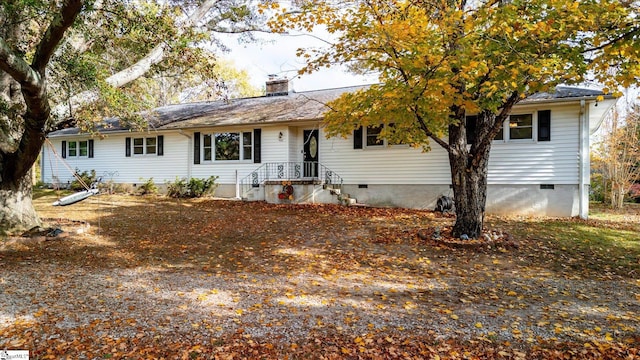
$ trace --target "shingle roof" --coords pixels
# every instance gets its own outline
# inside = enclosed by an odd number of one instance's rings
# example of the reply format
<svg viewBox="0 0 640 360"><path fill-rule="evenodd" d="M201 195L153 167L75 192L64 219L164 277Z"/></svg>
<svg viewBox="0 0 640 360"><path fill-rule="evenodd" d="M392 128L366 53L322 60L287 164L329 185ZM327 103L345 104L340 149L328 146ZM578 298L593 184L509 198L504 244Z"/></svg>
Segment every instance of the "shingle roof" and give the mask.
<svg viewBox="0 0 640 360"><path fill-rule="evenodd" d="M533 94L527 97L523 102L534 102L548 100L554 100L574 98L594 98L601 95L604 95L603 91L590 89L576 87L558 86L555 92L551 93L544 92L538 93Z"/></svg>
<svg viewBox="0 0 640 360"><path fill-rule="evenodd" d="M249 125L311 120L319 120L327 109L324 104L338 97L345 92L354 92L368 86L353 86L340 88L309 91L280 96L267 96L203 102L171 105L156 108L145 115L148 119L150 127L159 130L229 126L236 125ZM554 93L537 93L526 98L521 103L552 101L564 99L592 98L603 94L601 91L574 87L557 87ZM105 120L106 125L96 129L101 132L120 131L127 131L128 127L122 126L118 120L113 118ZM70 128L51 133L49 136L61 136L79 134L79 128Z"/></svg>

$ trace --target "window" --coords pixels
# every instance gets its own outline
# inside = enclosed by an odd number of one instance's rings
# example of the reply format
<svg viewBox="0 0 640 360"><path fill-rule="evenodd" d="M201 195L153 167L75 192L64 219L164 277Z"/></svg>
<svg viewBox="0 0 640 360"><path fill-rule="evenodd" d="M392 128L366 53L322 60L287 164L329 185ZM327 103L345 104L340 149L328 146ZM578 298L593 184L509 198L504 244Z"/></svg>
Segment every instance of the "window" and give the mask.
<svg viewBox="0 0 640 360"><path fill-rule="evenodd" d="M212 159L212 136L209 134L203 136L203 159L206 161L211 161Z"/></svg>
<svg viewBox="0 0 640 360"><path fill-rule="evenodd" d="M509 121L509 139L513 140L516 139L533 139L533 118L532 114L521 114L519 115L511 115Z"/></svg>
<svg viewBox="0 0 640 360"><path fill-rule="evenodd" d="M215 160L240 160L240 137L239 133L219 133L214 135L215 137Z"/></svg>
<svg viewBox="0 0 640 360"><path fill-rule="evenodd" d="M503 126L503 131L498 133L494 140L537 140L539 142L551 141L551 110L540 110L535 113L523 114L516 114L510 115Z"/></svg>
<svg viewBox="0 0 640 360"><path fill-rule="evenodd" d="M204 162L213 160L217 161L252 160L253 156L253 132L231 132L225 133L207 134L203 135L202 148Z"/></svg>
<svg viewBox="0 0 640 360"><path fill-rule="evenodd" d="M88 142L86 141L80 141L78 142L79 152L79 156L82 157L87 157L88 155Z"/></svg>
<svg viewBox="0 0 640 360"><path fill-rule="evenodd" d="M146 154L155 154L156 152L156 138L154 137L150 137L152 138L147 138L145 139L146 143Z"/></svg>
<svg viewBox="0 0 640 360"><path fill-rule="evenodd" d="M140 155L144 154L144 138L134 138L133 141L133 149L134 149L133 153L136 155Z"/></svg>
<svg viewBox="0 0 640 360"><path fill-rule="evenodd" d="M382 125L372 126L371 125L366 128L366 145L367 147L376 146L383 146L384 144L384 139L380 138L379 137L383 127Z"/></svg>
<svg viewBox="0 0 640 360"><path fill-rule="evenodd" d="M251 160L252 156L252 133L250 132L244 132L243 135L243 160Z"/></svg>
<svg viewBox="0 0 640 360"><path fill-rule="evenodd" d="M156 137L149 137L145 138L133 138L133 151L134 155L152 154L156 154L157 142Z"/></svg>
<svg viewBox="0 0 640 360"><path fill-rule="evenodd" d="M90 153L90 141L85 140L83 141L68 141L68 148L66 156L73 157L94 157ZM92 139L91 144L92 146Z"/></svg>
<svg viewBox="0 0 640 360"><path fill-rule="evenodd" d="M77 155L77 142L73 141L70 141L68 147L69 145L68 152L68 156L71 157L76 157Z"/></svg>
<svg viewBox="0 0 640 360"><path fill-rule="evenodd" d="M135 155L153 155L162 156L163 154L164 136L160 135L159 136L149 137L130 138L130 137L125 138L125 156L128 157L133 153Z"/></svg>
<svg viewBox="0 0 640 360"><path fill-rule="evenodd" d="M395 145L399 145L404 144L400 141L389 140L380 137L380 133L381 134L385 125L384 124L380 125L373 125L367 126L365 134L364 133L365 139L365 143L367 147L371 147ZM395 124L391 123L386 125L387 126L393 128Z"/></svg>

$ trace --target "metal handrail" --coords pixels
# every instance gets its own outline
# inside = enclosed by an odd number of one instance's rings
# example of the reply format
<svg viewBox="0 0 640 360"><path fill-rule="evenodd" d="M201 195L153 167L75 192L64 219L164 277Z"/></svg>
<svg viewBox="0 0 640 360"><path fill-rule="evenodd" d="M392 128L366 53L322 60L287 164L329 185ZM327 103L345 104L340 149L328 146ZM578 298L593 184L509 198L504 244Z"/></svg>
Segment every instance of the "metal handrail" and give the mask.
<svg viewBox="0 0 640 360"><path fill-rule="evenodd" d="M337 173L324 165L317 162L276 162L274 163L266 163L253 171L240 181L243 196L253 188L258 187L267 181L288 181L299 180L320 181L322 185L330 184L336 187L341 187L343 180Z"/></svg>

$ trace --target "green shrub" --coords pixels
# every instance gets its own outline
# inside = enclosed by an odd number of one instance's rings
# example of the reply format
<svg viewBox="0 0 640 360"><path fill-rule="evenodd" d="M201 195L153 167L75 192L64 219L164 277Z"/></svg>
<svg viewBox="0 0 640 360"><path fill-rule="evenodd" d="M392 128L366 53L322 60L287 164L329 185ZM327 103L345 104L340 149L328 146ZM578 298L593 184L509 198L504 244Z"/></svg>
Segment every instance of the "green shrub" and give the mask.
<svg viewBox="0 0 640 360"><path fill-rule="evenodd" d="M176 178L176 180L172 182L167 183L167 196L174 198L177 198L186 197L185 195L187 192L187 182L185 178L179 179L181 178Z"/></svg>
<svg viewBox="0 0 640 360"><path fill-rule="evenodd" d="M207 195L212 195L215 191L219 184L215 183L219 176L211 176L206 179L192 178L188 180L185 178L176 178L176 180L167 184L167 195L174 198L198 198Z"/></svg>
<svg viewBox="0 0 640 360"><path fill-rule="evenodd" d="M155 194L159 191L156 185L153 180L153 176L143 183L138 187L138 194L143 195L151 194ZM143 180L145 179L140 179Z"/></svg>

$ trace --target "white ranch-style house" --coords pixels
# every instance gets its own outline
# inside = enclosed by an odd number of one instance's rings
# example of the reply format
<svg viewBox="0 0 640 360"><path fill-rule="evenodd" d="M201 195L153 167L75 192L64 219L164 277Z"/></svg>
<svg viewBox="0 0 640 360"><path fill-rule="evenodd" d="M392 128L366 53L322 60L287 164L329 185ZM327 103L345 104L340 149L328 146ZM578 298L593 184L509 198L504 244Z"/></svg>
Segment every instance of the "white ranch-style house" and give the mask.
<svg viewBox="0 0 640 360"><path fill-rule="evenodd" d="M205 178L219 175L216 197L300 203L355 202L370 205L433 209L439 196L452 195L448 153L434 144L430 153L405 145L392 145L377 137L378 127L360 128L346 138L336 137L326 138L321 122L326 103L343 93L360 89L356 87L300 92L290 91L287 80L270 80L267 84L267 96L164 106L151 112L149 129L144 132L133 132L113 120L100 131L103 136L93 138L73 127L48 134L53 149L45 145L41 158L42 182L65 184L73 179L71 172L58 164L61 160L80 172L93 170L116 183L139 184L150 178L157 184L174 181L178 178ZM610 98L597 102L600 91L559 86L554 93L535 94L519 103L505 122L502 133L493 141L489 164L487 213L555 216L587 216L589 185L589 137L616 101ZM283 190L283 181L292 184Z"/></svg>

